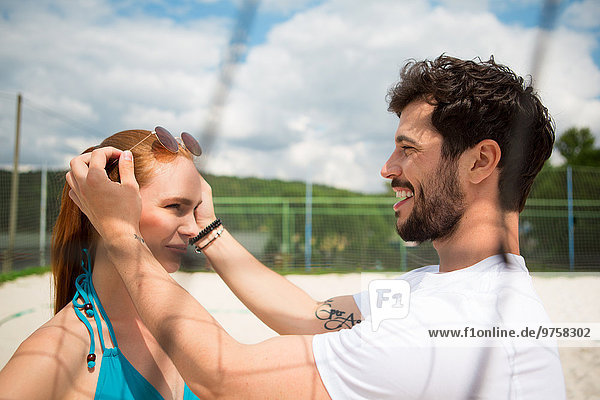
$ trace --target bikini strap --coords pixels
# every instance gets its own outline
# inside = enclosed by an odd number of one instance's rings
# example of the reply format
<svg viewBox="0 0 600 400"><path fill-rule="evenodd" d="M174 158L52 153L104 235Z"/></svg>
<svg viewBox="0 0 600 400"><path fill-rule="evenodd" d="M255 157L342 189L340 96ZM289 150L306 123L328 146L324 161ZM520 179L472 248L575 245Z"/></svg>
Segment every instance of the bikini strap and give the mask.
<svg viewBox="0 0 600 400"><path fill-rule="evenodd" d="M88 368L94 368L96 359L94 332L92 327L87 318L94 318L98 331L103 353L106 349L102 329L102 325L98 311L104 319L107 324L111 341L118 348L112 325L105 312L99 300L92 281L91 261L88 249L84 248L81 266L84 272L77 277L75 281L76 291L72 301L77 318L84 323L90 335L90 349L87 358Z"/></svg>

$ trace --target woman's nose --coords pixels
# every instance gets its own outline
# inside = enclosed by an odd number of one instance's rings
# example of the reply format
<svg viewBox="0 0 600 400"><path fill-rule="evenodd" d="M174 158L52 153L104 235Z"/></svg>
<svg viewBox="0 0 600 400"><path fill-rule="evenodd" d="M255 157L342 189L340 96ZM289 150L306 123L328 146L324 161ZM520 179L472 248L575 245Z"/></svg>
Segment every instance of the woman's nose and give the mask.
<svg viewBox="0 0 600 400"><path fill-rule="evenodd" d="M198 234L199 230L194 213L190 213L190 215L186 216L184 222L183 220L179 230L180 234L192 237Z"/></svg>

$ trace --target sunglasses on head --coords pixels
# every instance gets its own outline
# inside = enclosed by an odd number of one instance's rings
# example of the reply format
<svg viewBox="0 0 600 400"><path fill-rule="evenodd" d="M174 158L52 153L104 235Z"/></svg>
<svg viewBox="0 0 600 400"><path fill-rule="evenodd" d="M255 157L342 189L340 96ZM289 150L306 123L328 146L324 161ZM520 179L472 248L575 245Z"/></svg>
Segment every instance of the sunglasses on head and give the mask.
<svg viewBox="0 0 600 400"><path fill-rule="evenodd" d="M172 153L177 153L179 149L179 143L177 139L175 139L171 133L163 127L157 126L154 130L128 150L131 150L148 138L150 136L155 134L160 144ZM186 149L196 156L200 156L202 153L201 147L198 141L190 134L186 132L182 132L180 137L182 142Z"/></svg>
<svg viewBox="0 0 600 400"><path fill-rule="evenodd" d="M132 150L152 135L156 135L159 143L166 149L172 153L177 153L179 150L179 142L169 131L162 127L156 126L154 130L133 146L128 151ZM181 132L180 139L184 147L194 155L199 157L202 153L202 149L198 141L190 134L186 132ZM118 163L118 159L115 159L111 164L106 167L107 171L111 169Z"/></svg>

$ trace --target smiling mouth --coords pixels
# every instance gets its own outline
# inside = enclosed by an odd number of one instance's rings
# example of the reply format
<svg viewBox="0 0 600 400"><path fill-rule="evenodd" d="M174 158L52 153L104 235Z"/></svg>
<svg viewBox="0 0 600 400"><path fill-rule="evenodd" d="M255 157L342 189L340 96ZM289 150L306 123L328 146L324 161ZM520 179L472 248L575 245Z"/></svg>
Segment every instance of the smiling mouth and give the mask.
<svg viewBox="0 0 600 400"><path fill-rule="evenodd" d="M401 205L405 204L406 202L414 196L413 192L409 190L397 190L396 193L396 198L400 200L396 202L393 207L394 211L397 211Z"/></svg>
<svg viewBox="0 0 600 400"><path fill-rule="evenodd" d="M406 200L406 199L414 196L413 192L409 190L402 190L400 191L396 191L396 198L399 198L400 200L401 201Z"/></svg>

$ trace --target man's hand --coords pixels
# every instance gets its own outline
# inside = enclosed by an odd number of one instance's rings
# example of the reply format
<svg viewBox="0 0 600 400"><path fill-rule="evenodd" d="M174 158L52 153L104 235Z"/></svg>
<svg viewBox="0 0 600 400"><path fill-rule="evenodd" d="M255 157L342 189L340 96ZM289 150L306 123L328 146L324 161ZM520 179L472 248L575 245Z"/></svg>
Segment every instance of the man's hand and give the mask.
<svg viewBox="0 0 600 400"><path fill-rule="evenodd" d="M139 191L139 186L134 175L133 157L130 151L123 152L112 147L105 147L83 154L70 161L71 171L67 173L66 179L71 189L69 195L87 217L105 241L116 240L123 234L139 233L139 223L141 211L141 199ZM118 156L119 160L120 183L111 181L108 177L105 168L108 162Z"/></svg>

